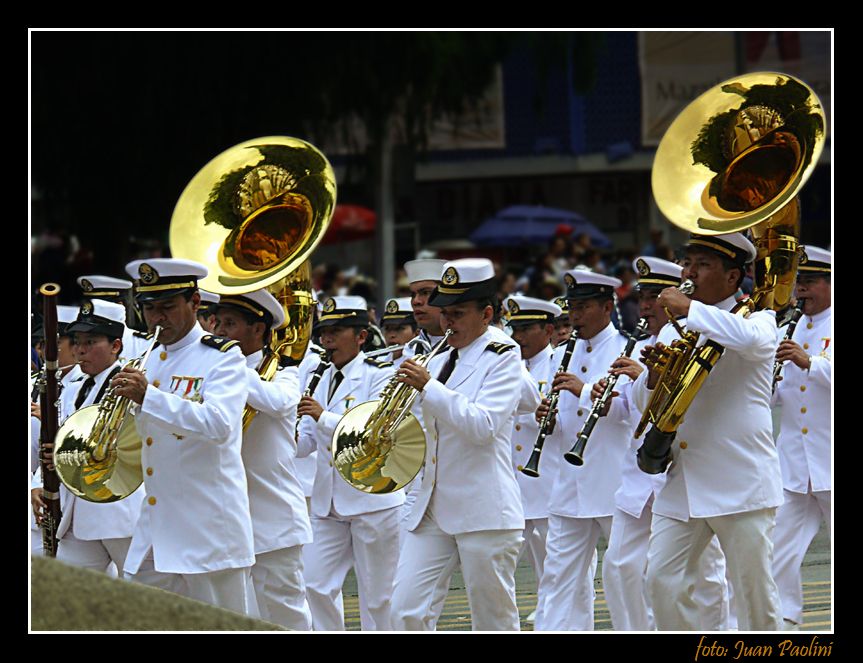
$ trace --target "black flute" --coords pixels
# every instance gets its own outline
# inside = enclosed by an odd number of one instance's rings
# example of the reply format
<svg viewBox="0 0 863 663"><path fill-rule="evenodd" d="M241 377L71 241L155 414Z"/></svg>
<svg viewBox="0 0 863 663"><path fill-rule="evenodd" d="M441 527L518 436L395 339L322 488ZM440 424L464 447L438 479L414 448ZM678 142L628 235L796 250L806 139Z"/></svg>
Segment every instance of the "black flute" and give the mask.
<svg viewBox="0 0 863 663"><path fill-rule="evenodd" d="M584 462L583 456L588 440L606 405L610 399L613 390L619 378L619 373L610 376L602 393L594 402L573 447L563 457L570 463L576 466L581 466ZM642 317L633 333L629 337L626 345L620 357L630 357L639 338L643 337L648 324L646 319Z"/></svg>
<svg viewBox="0 0 863 663"><path fill-rule="evenodd" d="M538 467L545 438L553 432L555 418L559 396L559 392L553 392L549 398L549 409L541 421L538 436L535 442L533 451L526 466L521 469L522 473L530 477L536 478L540 476ZM568 368L578 335L577 330L573 330L567 342L561 363L556 375L567 372Z"/></svg>
<svg viewBox="0 0 863 663"><path fill-rule="evenodd" d="M802 315L803 304L805 300L799 298L791 314L783 341L791 339L798 323ZM784 362L778 361L774 361L772 387L772 392L776 392L775 391Z"/></svg>

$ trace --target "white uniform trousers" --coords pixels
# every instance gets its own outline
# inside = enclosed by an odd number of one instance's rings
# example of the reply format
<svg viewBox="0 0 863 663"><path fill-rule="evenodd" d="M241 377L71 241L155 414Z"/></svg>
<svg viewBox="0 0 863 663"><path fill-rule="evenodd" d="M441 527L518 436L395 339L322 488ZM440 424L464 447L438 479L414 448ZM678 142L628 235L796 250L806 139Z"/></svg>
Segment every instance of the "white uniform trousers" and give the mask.
<svg viewBox="0 0 863 663"><path fill-rule="evenodd" d="M108 573L113 576L117 576L117 569L122 570L131 541L131 537L93 540L83 540L76 538L70 529L58 543L57 559L71 565Z"/></svg>
<svg viewBox="0 0 863 663"><path fill-rule="evenodd" d="M831 528L831 513L832 491L821 491L802 494L784 490L785 502L778 508L773 539L774 544L773 575L778 587L782 606L782 617L797 624L802 624L802 614L803 604L801 568L806 551L819 530L822 519Z"/></svg>
<svg viewBox="0 0 863 663"><path fill-rule="evenodd" d="M451 535L442 531L428 511L416 529L408 534L400 556L393 596L393 630L428 631L432 617L436 620L433 604L439 596L444 579L448 580L460 561L471 613L472 630L479 631L521 630L515 595L515 572L517 556L523 539L521 530L488 530L462 533Z"/></svg>
<svg viewBox="0 0 863 663"><path fill-rule="evenodd" d="M652 631L656 628L646 589L645 578L646 564L652 512L648 504L638 519L619 509L615 510L608 547L603 558L602 579L614 631ZM730 604L729 588L725 576L725 560L717 539L713 537L702 555L700 563L701 570L693 590L693 599L698 607L700 618L700 629L707 631L727 630Z"/></svg>
<svg viewBox="0 0 863 663"><path fill-rule="evenodd" d="M698 608L692 596L692 590L701 572L699 559L715 533L727 560L728 574L732 583L738 623L741 630L778 630L781 626L779 594L771 573L773 547L771 538L775 520L775 508L701 519L691 519L686 522L654 514L648 552L647 584L658 630L701 630Z"/></svg>
<svg viewBox="0 0 863 663"><path fill-rule="evenodd" d="M525 528L523 532L524 542L519 553L517 565L526 554L534 571L538 587L542 576L546 553L546 541L548 530L548 518L543 518L525 519ZM538 604L536 608L538 613L542 606ZM534 624L536 619L535 615Z"/></svg>
<svg viewBox="0 0 863 663"><path fill-rule="evenodd" d="M612 516L593 518L571 518L550 514L548 520L548 531L546 543L546 556L538 593L538 605L535 626L535 631L588 631L594 629L594 607L595 593L593 583L596 567L596 547L601 532L608 540L610 536Z"/></svg>
<svg viewBox="0 0 863 663"><path fill-rule="evenodd" d="M155 570L151 551L143 560L137 573L126 577L146 585L155 587L193 599L255 618L259 616L250 573L250 567L243 567L191 574L164 573Z"/></svg>
<svg viewBox="0 0 863 663"><path fill-rule="evenodd" d="M339 516L333 512L326 518L312 517L313 543L303 546L303 558L307 597L315 631L345 631L342 589L348 571L353 567L357 578L362 630L390 630L390 616L392 588L399 556L399 534L400 506L379 511L351 516Z"/></svg>
<svg viewBox="0 0 863 663"><path fill-rule="evenodd" d="M303 575L302 544L287 548L256 554L255 563L250 570L258 609L261 619L299 631L310 631L312 626L312 617L306 597L306 591Z"/></svg>
<svg viewBox="0 0 863 663"><path fill-rule="evenodd" d="M31 555L35 555L40 556L44 555L42 528L34 529L31 528Z"/></svg>

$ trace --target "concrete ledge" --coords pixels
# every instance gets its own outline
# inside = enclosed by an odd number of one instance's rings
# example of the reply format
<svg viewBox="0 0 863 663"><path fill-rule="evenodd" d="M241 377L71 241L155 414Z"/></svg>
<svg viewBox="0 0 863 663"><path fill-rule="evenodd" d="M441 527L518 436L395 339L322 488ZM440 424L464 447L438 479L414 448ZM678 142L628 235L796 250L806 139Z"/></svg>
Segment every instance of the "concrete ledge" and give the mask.
<svg viewBox="0 0 863 663"><path fill-rule="evenodd" d="M280 626L257 620L162 590L110 577L102 573L70 566L54 559L32 556L31 561L31 631L270 631L285 630Z"/></svg>

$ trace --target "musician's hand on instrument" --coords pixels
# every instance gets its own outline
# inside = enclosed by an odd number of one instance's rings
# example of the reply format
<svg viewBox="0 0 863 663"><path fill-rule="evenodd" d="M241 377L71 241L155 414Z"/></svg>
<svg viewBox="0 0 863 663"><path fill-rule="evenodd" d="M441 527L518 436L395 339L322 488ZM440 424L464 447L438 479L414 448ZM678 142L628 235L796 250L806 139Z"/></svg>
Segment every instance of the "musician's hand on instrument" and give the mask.
<svg viewBox="0 0 863 663"><path fill-rule="evenodd" d="M303 396L301 399L297 409L298 416L311 416L317 422L323 412L323 408L314 398L307 396Z"/></svg>
<svg viewBox="0 0 863 663"><path fill-rule="evenodd" d="M548 412L550 403L549 399L544 398L535 413L536 422L541 423L543 419L544 419Z"/></svg>
<svg viewBox="0 0 863 663"><path fill-rule="evenodd" d="M39 403L31 403L31 416L41 420L41 407Z"/></svg>
<svg viewBox="0 0 863 663"><path fill-rule="evenodd" d="M609 373L613 375L624 375L635 381L637 378L645 369L644 365L638 361L630 357L618 357L612 364Z"/></svg>
<svg viewBox="0 0 863 663"><path fill-rule="evenodd" d="M579 398L585 383L578 377L570 373L558 373L555 377L552 386L553 391L568 391Z"/></svg>
<svg viewBox="0 0 863 663"><path fill-rule="evenodd" d="M143 402L148 383L145 374L131 366L127 365L118 373L112 379L111 386L117 396L126 397L140 406Z"/></svg>
<svg viewBox="0 0 863 663"><path fill-rule="evenodd" d="M31 488L31 503L33 511L37 524L41 524L45 507L46 506L43 500L43 488L41 487Z"/></svg>
<svg viewBox="0 0 863 663"><path fill-rule="evenodd" d="M397 370L398 376L396 381L407 384L417 390L422 391L427 383L431 378L430 373L424 368L411 359L408 359L401 364Z"/></svg>
<svg viewBox="0 0 863 663"><path fill-rule="evenodd" d="M48 471L56 469L53 463L53 454L54 442L50 443L45 443L40 446L40 461L44 462Z"/></svg>
<svg viewBox="0 0 863 663"><path fill-rule="evenodd" d="M799 344L792 340L788 339L781 342L777 350L776 356L776 360L781 362L790 361L803 370L809 370L811 366L811 358L803 349Z"/></svg>
<svg viewBox="0 0 863 663"><path fill-rule="evenodd" d="M678 289L674 287L662 289L657 299L657 303L661 306L667 308L676 317L688 315L692 300Z"/></svg>
<svg viewBox="0 0 863 663"><path fill-rule="evenodd" d="M591 400L594 401L601 397L606 388L607 382L607 378L603 378L593 384L591 392ZM619 395L618 391L612 391L610 397L603 408L600 412L600 416L607 416L611 405L611 399Z"/></svg>

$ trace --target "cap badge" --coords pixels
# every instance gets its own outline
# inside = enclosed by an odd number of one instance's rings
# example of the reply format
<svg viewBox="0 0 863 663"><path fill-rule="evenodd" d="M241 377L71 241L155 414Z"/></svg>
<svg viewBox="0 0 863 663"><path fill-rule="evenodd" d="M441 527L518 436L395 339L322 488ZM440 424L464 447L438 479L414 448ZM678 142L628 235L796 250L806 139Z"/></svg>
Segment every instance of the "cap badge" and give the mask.
<svg viewBox="0 0 863 663"><path fill-rule="evenodd" d="M450 266L444 273L442 277L442 281L445 285L449 286L457 284L459 280L458 274L454 267Z"/></svg>
<svg viewBox="0 0 863 663"><path fill-rule="evenodd" d="M511 299L508 304L509 311L513 316L519 313L520 308L516 300Z"/></svg>
<svg viewBox="0 0 863 663"><path fill-rule="evenodd" d="M93 290L93 286L91 282L90 281L86 279L82 279L81 284L81 286L84 292L90 292Z"/></svg>
<svg viewBox="0 0 863 663"><path fill-rule="evenodd" d="M799 263L800 265L805 264L808 262L808 256L802 246L800 247L799 256Z"/></svg>
<svg viewBox="0 0 863 663"><path fill-rule="evenodd" d="M644 259L639 258L636 263L636 265L639 275L643 277L648 275L650 272L650 267Z"/></svg>
<svg viewBox="0 0 863 663"><path fill-rule="evenodd" d="M396 300L392 299L387 302L386 308L386 312L390 314L398 313L398 304Z"/></svg>
<svg viewBox="0 0 863 663"><path fill-rule="evenodd" d="M569 288L573 288L576 286L576 282L574 277L571 274L567 273L564 276L564 281L567 287Z"/></svg>
<svg viewBox="0 0 863 663"><path fill-rule="evenodd" d="M140 281L146 285L150 285L156 283L158 280L159 276L155 269L146 263L142 263L139 268Z"/></svg>
<svg viewBox="0 0 863 663"><path fill-rule="evenodd" d="M561 296L554 299L554 303L560 307L565 312L568 308L568 301L565 297Z"/></svg>
<svg viewBox="0 0 863 663"><path fill-rule="evenodd" d="M88 300L83 303L81 307L81 313L84 315L92 315L94 308L92 302Z"/></svg>
<svg viewBox="0 0 863 663"><path fill-rule="evenodd" d="M335 299L331 298L327 300L328 301L324 304L323 311L326 312L331 312L335 310L336 306Z"/></svg>

